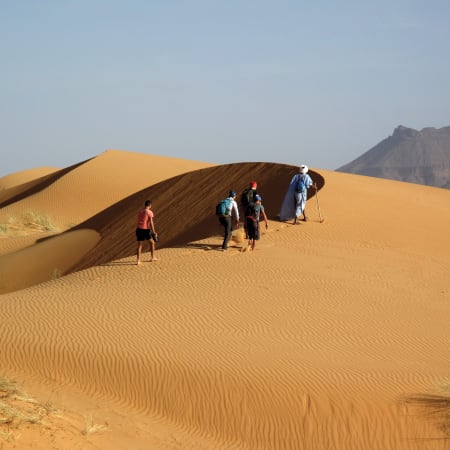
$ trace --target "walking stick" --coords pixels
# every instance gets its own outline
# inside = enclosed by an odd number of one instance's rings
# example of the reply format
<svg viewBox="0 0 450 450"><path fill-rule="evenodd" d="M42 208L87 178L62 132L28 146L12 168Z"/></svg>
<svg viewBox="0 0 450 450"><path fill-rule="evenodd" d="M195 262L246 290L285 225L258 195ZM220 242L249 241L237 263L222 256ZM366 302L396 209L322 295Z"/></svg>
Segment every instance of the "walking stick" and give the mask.
<svg viewBox="0 0 450 450"><path fill-rule="evenodd" d="M320 223L323 223L324 221L324 219L322 219L320 207L318 195L318 190L317 185L315 182L314 185L316 192L316 198L318 211L319 215Z"/></svg>

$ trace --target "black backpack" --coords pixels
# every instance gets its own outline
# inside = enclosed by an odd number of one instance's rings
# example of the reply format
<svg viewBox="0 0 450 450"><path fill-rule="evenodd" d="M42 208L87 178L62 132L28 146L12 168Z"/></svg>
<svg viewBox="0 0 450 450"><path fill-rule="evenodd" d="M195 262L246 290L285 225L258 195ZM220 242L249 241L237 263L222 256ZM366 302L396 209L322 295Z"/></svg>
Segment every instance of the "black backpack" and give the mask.
<svg viewBox="0 0 450 450"><path fill-rule="evenodd" d="M250 188L244 190L241 196L241 205L245 208L246 208L250 205L254 204L255 202L256 191Z"/></svg>
<svg viewBox="0 0 450 450"><path fill-rule="evenodd" d="M248 218L252 218L253 221L257 221L258 219L258 215L255 208L255 203L252 203L248 205L245 210L245 215L246 219Z"/></svg>

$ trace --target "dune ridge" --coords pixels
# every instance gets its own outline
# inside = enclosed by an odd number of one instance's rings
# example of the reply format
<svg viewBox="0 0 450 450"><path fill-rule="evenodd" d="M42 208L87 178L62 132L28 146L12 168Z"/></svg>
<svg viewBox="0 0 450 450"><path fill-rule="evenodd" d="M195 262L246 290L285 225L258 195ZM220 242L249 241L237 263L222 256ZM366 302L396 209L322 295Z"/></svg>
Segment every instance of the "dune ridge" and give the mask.
<svg viewBox="0 0 450 450"><path fill-rule="evenodd" d="M6 371L45 382L49 388L81 393L109 409L103 415L127 411L135 418L135 443L140 437L139 423L150 423L154 430L170 430L170 434L149 434L140 448L196 448L251 449L447 449L449 442L435 424L423 417L401 399L411 393L430 391L448 383L450 306L448 225L450 221L448 190L313 169L313 178L324 179L318 196L325 222L320 224L314 195L307 202L309 221L296 226L276 220L277 209L295 167L268 163L239 163L196 170L155 183L128 196L75 227L70 233L79 233L82 241L86 230L98 237L67 276L0 296L0 343L15 342L1 347L2 367ZM263 233L254 253L244 251L245 243L234 243L226 255L216 250L221 244L221 231L211 209L218 194L233 181L245 185L249 177L258 179L270 219L269 231ZM155 203L156 219L163 243L158 251L161 261L135 266L133 234L136 210L149 195ZM109 435L95 437L97 448L120 448L125 439L118 420L113 421ZM186 197L193 201L181 207L183 221L171 210ZM190 220L184 220L184 212L193 211ZM425 234L423 217L428 218Z"/></svg>
<svg viewBox="0 0 450 450"><path fill-rule="evenodd" d="M13 174L0 179L0 185L7 186L4 190L0 190L0 208L4 208L10 204L15 203L32 195L46 188L66 174L83 163L83 162L64 169L51 169L42 168L38 173L43 173L43 175L36 177L32 177L37 172L33 171L26 171L25 173Z"/></svg>
<svg viewBox="0 0 450 450"><path fill-rule="evenodd" d="M41 178L56 172L61 169L54 167L38 167L13 173L0 177L0 192L7 190L15 186L23 185L23 184L41 179Z"/></svg>
<svg viewBox="0 0 450 450"><path fill-rule="evenodd" d="M293 166L270 163L234 163L196 170L174 177L151 186L124 199L106 210L75 227L93 229L105 238L89 254L85 255L74 270L79 270L134 254L134 235L128 231L135 229L136 213L144 203L145 199L154 199L153 205L159 230L161 230L159 247L183 245L191 241L198 240L215 233L217 229L217 219L214 212L216 203L222 198L226 197L231 189L242 192L253 178L258 179L258 190L261 194L269 217L276 218L286 187L286 180L290 180L297 169ZM314 176L319 189L324 186L324 179L320 174L312 170L310 174Z"/></svg>
<svg viewBox="0 0 450 450"><path fill-rule="evenodd" d="M181 173L203 167L207 167L213 165L209 163L110 149L93 158L59 171L47 178L45 184L40 183L31 190L26 191L26 196L19 196L10 200L0 211L0 220L10 214L16 215L21 212L29 210L36 210L47 213L53 218L56 226L63 230L71 228L127 196L148 186Z"/></svg>
<svg viewBox="0 0 450 450"><path fill-rule="evenodd" d="M264 200L269 216L276 218L286 187L286 181L290 179L297 169L293 166L281 165L273 163L236 163L232 164L194 170L168 179L150 186L123 199L69 230L68 232L94 230L101 238L92 245L88 244L83 246L85 253L73 252L61 248L61 252L69 251L72 256L62 263L58 257L52 258L50 253L46 259L42 260L33 277L23 277L19 268L29 256L29 251L44 252L48 242L51 238L53 247L57 248L57 241L69 242L69 238L58 235L54 237L47 236L36 242L32 249L0 256L1 267L0 272L4 281L0 285L0 292L4 293L52 279L55 269L62 275L135 254L135 238L131 230L135 229L136 213L148 198L155 198L154 206L157 216L158 229L162 230L159 247L183 245L190 241L197 240L214 233L217 229L217 220L214 214L214 206L218 200L226 196L230 188L240 192L249 185L244 176L251 174L259 180L259 192L265 196ZM324 186L324 178L312 169L311 173L319 189ZM8 264L9 259L15 262ZM311 198L316 193L311 192Z"/></svg>

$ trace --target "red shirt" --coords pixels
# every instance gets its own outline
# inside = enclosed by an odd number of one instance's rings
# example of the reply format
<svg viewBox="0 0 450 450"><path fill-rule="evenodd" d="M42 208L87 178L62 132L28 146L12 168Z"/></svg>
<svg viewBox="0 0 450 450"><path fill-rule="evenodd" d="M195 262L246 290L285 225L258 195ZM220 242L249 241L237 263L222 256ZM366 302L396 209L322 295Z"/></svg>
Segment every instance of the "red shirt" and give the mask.
<svg viewBox="0 0 450 450"><path fill-rule="evenodd" d="M144 209L138 213L138 219L137 228L144 229L149 229L150 227L150 219L154 217L154 212L148 209Z"/></svg>

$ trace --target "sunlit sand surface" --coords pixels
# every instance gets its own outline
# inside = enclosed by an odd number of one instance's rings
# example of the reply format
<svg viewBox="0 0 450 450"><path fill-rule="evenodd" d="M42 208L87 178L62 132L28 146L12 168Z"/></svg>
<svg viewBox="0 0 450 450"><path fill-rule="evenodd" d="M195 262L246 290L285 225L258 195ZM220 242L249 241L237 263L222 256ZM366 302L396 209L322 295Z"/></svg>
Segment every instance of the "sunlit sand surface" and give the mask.
<svg viewBox="0 0 450 450"><path fill-rule="evenodd" d="M442 422L408 399L421 393L448 395L449 378L450 268L450 190L314 169L309 172L321 190L306 202L309 221L294 225L277 220L278 210L295 167L272 163L244 163L219 165L113 150L71 168L36 173L36 177L55 176L51 183L33 191L40 183L9 176L4 190L17 189L0 211L0 222L27 209L45 212L53 219L55 230L23 229L21 235L0 234L0 347L2 376L11 379L49 408L38 423L2 424L0 414L0 448L124 449L331 449L348 450L449 449L450 441ZM246 241L232 241L229 252L219 252L222 231L214 214L215 204L230 189L241 191L255 178L269 217L269 230L263 232L254 252L248 252ZM134 230L137 212L147 198L152 198L160 241L157 247L158 262L150 262L147 250L140 266L136 265Z"/></svg>

